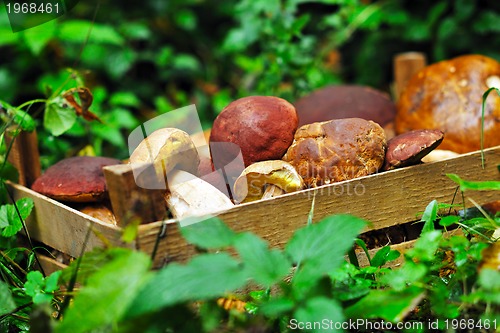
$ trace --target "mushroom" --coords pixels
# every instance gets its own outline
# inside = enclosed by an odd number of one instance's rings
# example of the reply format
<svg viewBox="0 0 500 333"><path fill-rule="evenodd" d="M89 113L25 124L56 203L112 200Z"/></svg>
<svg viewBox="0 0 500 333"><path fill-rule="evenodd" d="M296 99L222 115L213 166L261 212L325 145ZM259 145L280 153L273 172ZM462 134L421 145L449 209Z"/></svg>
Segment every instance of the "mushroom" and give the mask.
<svg viewBox="0 0 500 333"><path fill-rule="evenodd" d="M387 146L383 170L389 170L420 163L421 159L437 147L443 140L444 136L443 132L436 130L415 130L397 136L391 139L387 142Z"/></svg>
<svg viewBox="0 0 500 333"><path fill-rule="evenodd" d="M157 188L162 184L166 190L165 199L167 206L174 217L179 219L193 215L203 215L231 207L233 204L225 194L204 180L197 177L200 166L200 160L197 150L190 137L186 132L175 128L164 128L154 132L142 141L133 152L129 159L134 168L139 168L136 179L142 185L146 185L150 188ZM203 170L211 168L208 161L204 161ZM150 183L151 180L162 183L158 184Z"/></svg>
<svg viewBox="0 0 500 333"><path fill-rule="evenodd" d="M288 193L298 191L304 187L304 183L302 178L290 163L280 160L265 161L257 162L247 167L237 179L234 185L233 197L236 202L248 202L262 199L267 187L273 189L268 192L269 197L277 196L283 193Z"/></svg>
<svg viewBox="0 0 500 333"><path fill-rule="evenodd" d="M48 168L44 174L35 180L32 186L33 190L59 201L82 202L96 202L101 201L107 198L107 190L102 167L110 165L121 164L120 160L104 157L79 156L65 159Z"/></svg>
<svg viewBox="0 0 500 333"><path fill-rule="evenodd" d="M422 158L421 162L425 163L429 163L434 162L441 161L457 157L459 156L459 154L455 152L448 150L439 149L435 149Z"/></svg>
<svg viewBox="0 0 500 333"><path fill-rule="evenodd" d="M419 129L437 129L443 131L446 137L439 148L460 153L470 152L480 149L482 96L487 89L498 84L500 73L500 63L491 58L479 55L466 55L449 60L439 62L426 67L415 74L410 80L406 88L402 93L398 102L395 126L397 134ZM486 103L484 125L484 147L491 147L500 145L500 97L496 94L491 94L488 98Z"/></svg>
<svg viewBox="0 0 500 333"><path fill-rule="evenodd" d="M361 118L367 120L371 120L381 125L384 129L387 127L386 135L391 132L396 112L396 107L390 98L388 94L370 87L353 85L340 85L338 86L330 86L319 89L301 98L294 103L299 117L299 126L313 123L345 118Z"/></svg>
<svg viewBox="0 0 500 333"><path fill-rule="evenodd" d="M93 205L88 205L78 209L81 212L95 218L99 220L113 225L117 225L117 222L115 216L111 210L107 205L101 204L95 204Z"/></svg>
<svg viewBox="0 0 500 333"><path fill-rule="evenodd" d="M292 164L301 176L308 187L314 187L367 175L377 172L382 167L385 155L386 141L383 129L375 122L357 118L346 118L304 125L297 130L294 142L282 159Z"/></svg>
<svg viewBox="0 0 500 333"><path fill-rule="evenodd" d="M293 141L293 137L298 125L297 114L293 105L278 97L264 96L249 96L232 102L222 110L214 122L210 137L210 149L215 168L220 169L235 159L241 151L245 167L259 161L281 159ZM234 143L233 149L226 145L220 145L216 143Z"/></svg>
<svg viewBox="0 0 500 333"><path fill-rule="evenodd" d="M165 200L172 214L176 218L181 219L190 216L201 216L229 209L234 206L229 198L216 188L204 180L182 170L176 170L171 175L169 181L169 189L165 196Z"/></svg>
<svg viewBox="0 0 500 333"><path fill-rule="evenodd" d="M175 169L183 170L193 174L197 175L200 159L197 150L190 137L186 132L176 128L163 128L153 132L139 143L129 158L134 171L134 176L139 186L146 188L166 188L168 184L166 180L168 173Z"/></svg>

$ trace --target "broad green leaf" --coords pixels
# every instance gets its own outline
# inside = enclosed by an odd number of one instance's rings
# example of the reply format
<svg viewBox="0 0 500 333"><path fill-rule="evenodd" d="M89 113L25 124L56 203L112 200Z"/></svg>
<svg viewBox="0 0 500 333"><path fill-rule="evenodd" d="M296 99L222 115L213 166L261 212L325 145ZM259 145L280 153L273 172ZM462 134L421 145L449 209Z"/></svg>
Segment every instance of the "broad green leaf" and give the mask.
<svg viewBox="0 0 500 333"><path fill-rule="evenodd" d="M414 247L406 252L406 255L420 261L430 261L434 260L435 256L435 252L437 251L442 235L441 231L437 230L426 232L421 234L419 240L418 238L414 246Z"/></svg>
<svg viewBox="0 0 500 333"><path fill-rule="evenodd" d="M216 254L205 254L199 255L194 258L186 265L180 265L176 263L172 263L155 274L141 289L130 306L128 307L127 316L132 317L147 313L156 312L166 307L176 304L188 301L205 300L223 296L226 293L242 287L247 282L247 277L240 264L234 259L226 253L220 253Z"/></svg>
<svg viewBox="0 0 500 333"><path fill-rule="evenodd" d="M423 233L434 230L434 221L436 220L437 216L438 208L438 204L436 200L432 200L428 205L425 210L421 219L421 221L425 222L423 227L422 232Z"/></svg>
<svg viewBox="0 0 500 333"><path fill-rule="evenodd" d="M77 116L75 110L67 105L61 97L57 97L46 102L46 107L44 115L44 126L52 135L57 136L61 135L72 127L76 120Z"/></svg>
<svg viewBox="0 0 500 333"><path fill-rule="evenodd" d="M20 125L21 129L28 132L32 132L36 128L36 124L34 120L28 113L21 110L13 110L14 114L13 119L16 124Z"/></svg>
<svg viewBox="0 0 500 333"><path fill-rule="evenodd" d="M292 281L297 285L302 285L306 287L314 285L316 281L324 275L329 273L340 266L344 259L344 255L353 244L356 237L367 223L363 219L348 215L335 215L326 218L318 223L302 228L295 232L291 239L286 246L286 252L290 257L299 267Z"/></svg>
<svg viewBox="0 0 500 333"><path fill-rule="evenodd" d="M233 245L237 236L223 221L217 218L211 218L197 223L191 224L180 228L181 233L188 242L201 248L210 249L214 249L227 247ZM189 219L185 220L189 222Z"/></svg>
<svg viewBox="0 0 500 333"><path fill-rule="evenodd" d="M350 318L355 319L361 318L368 319L383 319L390 322L400 322L418 305L425 295L425 290L414 286L413 286L401 291L398 291L387 289L372 290L369 294L345 310L345 315Z"/></svg>
<svg viewBox="0 0 500 333"><path fill-rule="evenodd" d="M24 39L27 45L31 51L34 55L39 55L47 43L55 36L56 30L56 23L55 19L45 23L31 28L23 31Z"/></svg>
<svg viewBox="0 0 500 333"><path fill-rule="evenodd" d="M285 255L280 250L274 249L269 249L267 243L255 235L250 233L239 234L234 245L238 253L242 260L245 269L249 277L262 286L266 288L270 287L275 283L284 278L291 270L291 263Z"/></svg>
<svg viewBox="0 0 500 333"><path fill-rule="evenodd" d="M7 204L0 207L0 229L3 229L1 233L3 237L11 237L13 236L22 229L22 223L14 205ZM16 201L17 208L23 220L25 220L29 216L34 205L32 198L23 198Z"/></svg>
<svg viewBox="0 0 500 333"><path fill-rule="evenodd" d="M299 327L294 328L296 323L304 323L307 325L311 325L311 327L304 326L304 331L313 332L342 332L336 328L335 324L344 322L344 316L342 307L334 300L323 297L316 297L308 300L296 310L292 320L290 320L290 328L294 330ZM320 327L313 327L313 323L321 323Z"/></svg>
<svg viewBox="0 0 500 333"><path fill-rule="evenodd" d="M371 266L376 267L380 267L384 265L389 261L391 261L397 259L400 255L399 251L391 250L390 246L385 246L376 252L371 261Z"/></svg>
<svg viewBox="0 0 500 333"><path fill-rule="evenodd" d="M24 285L25 290L26 294L32 297L35 304L47 303L51 301L53 297L52 293L58 289L58 281L62 271L57 271L53 273L45 279L40 271L30 271L27 276L27 281Z"/></svg>
<svg viewBox="0 0 500 333"><path fill-rule="evenodd" d="M59 289L58 285L59 277L61 276L62 272L63 271L57 271L55 272L54 272L49 276L45 278L45 284L44 291L47 292L53 292Z"/></svg>
<svg viewBox="0 0 500 333"><path fill-rule="evenodd" d="M294 309L295 305L294 301L287 298L274 298L264 303L258 308L257 312L271 318L278 318L289 312Z"/></svg>
<svg viewBox="0 0 500 333"><path fill-rule="evenodd" d="M444 227L447 227L459 222L460 218L459 216L451 215L450 216L446 216L440 219L439 224Z"/></svg>
<svg viewBox="0 0 500 333"><path fill-rule="evenodd" d="M381 277L381 281L389 286L396 291L402 291L406 289L411 284L418 281L427 275L428 271L427 267L422 264L417 264L412 261L407 261L401 268L387 272L386 274Z"/></svg>
<svg viewBox="0 0 500 333"><path fill-rule="evenodd" d="M117 248L113 250L113 260L108 262L88 278L87 284L81 288L72 305L67 311L61 324L56 328L55 332L62 332L83 333L111 326L122 320L126 310L138 295L141 287L148 279L148 273L151 262L145 253ZM148 301L153 301L158 295L150 295ZM141 299L146 300L141 294Z"/></svg>
<svg viewBox="0 0 500 333"><path fill-rule="evenodd" d="M83 20L69 20L59 24L59 38L63 41L76 43L80 44L86 42L88 36L88 41L102 44L108 44L120 46L124 45L124 40L122 36L117 33L115 29L111 26Z"/></svg>
<svg viewBox="0 0 500 333"><path fill-rule="evenodd" d="M10 289L8 285L2 281L0 281L0 300L1 298L0 307L0 316L8 313L12 311L16 308L16 304L12 296Z"/></svg>
<svg viewBox="0 0 500 333"><path fill-rule="evenodd" d="M454 174L447 174L448 177L459 185L461 191L472 190L482 191L485 190L500 190L500 181L466 181L460 178L458 175Z"/></svg>

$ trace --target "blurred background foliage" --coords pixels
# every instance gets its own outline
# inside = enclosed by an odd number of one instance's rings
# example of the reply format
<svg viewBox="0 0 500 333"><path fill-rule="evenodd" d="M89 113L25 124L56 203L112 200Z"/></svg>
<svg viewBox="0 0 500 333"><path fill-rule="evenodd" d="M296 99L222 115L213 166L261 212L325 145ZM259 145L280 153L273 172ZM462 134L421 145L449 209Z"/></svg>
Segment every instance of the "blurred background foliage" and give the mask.
<svg viewBox="0 0 500 333"><path fill-rule="evenodd" d="M114 2L107 0L95 1L79 1L69 14L40 26L17 33L12 33L4 6L0 4L0 98L14 106L83 84L92 90L94 101L91 110L103 120L102 124L78 119L67 132L59 136L39 126L40 146L45 167L64 157L82 152L124 158L128 156L126 141L129 132L143 121L165 112L190 104L196 104L204 127L208 128L215 117L229 102L239 97L256 94L281 96L291 102L313 90L331 84L352 83L369 85L389 92L392 76L392 57L398 52L419 51L427 53L429 63L467 53L481 53L500 60L500 2L496 0L419 0L391 0L379 1L357 0L151 0ZM28 110L39 123L43 122L43 111L35 105Z"/></svg>

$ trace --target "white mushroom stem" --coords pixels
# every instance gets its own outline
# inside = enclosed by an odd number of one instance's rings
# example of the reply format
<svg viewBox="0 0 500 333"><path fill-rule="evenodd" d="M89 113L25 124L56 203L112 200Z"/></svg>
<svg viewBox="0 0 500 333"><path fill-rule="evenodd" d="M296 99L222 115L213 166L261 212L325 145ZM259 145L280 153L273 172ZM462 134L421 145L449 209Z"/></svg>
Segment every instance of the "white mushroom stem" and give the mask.
<svg viewBox="0 0 500 333"><path fill-rule="evenodd" d="M180 219L190 216L199 216L211 214L229 209L234 206L228 197L216 188L207 182L187 172L177 170L168 175L168 179L169 189L165 196L165 199L168 207L175 218Z"/></svg>
<svg viewBox="0 0 500 333"><path fill-rule="evenodd" d="M262 200L268 199L270 198L277 197L285 193L285 191L281 188L275 185L270 184L270 185L267 186L262 197Z"/></svg>
<svg viewBox="0 0 500 333"><path fill-rule="evenodd" d="M455 152L449 150L445 150L438 149L431 151L429 154L422 158L421 162L428 163L435 162L445 160L459 156L459 154Z"/></svg>

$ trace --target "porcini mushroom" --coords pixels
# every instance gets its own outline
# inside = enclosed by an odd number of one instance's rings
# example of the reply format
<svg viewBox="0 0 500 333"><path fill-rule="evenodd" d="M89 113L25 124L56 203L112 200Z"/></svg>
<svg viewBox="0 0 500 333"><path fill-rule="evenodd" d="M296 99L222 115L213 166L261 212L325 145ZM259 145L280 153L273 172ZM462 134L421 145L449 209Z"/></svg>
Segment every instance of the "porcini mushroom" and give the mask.
<svg viewBox="0 0 500 333"><path fill-rule="evenodd" d="M370 87L353 85L341 85L337 86L330 86L319 89L301 98L294 103L299 117L299 126L316 122L320 122L344 118L360 118L373 121L384 127L393 122L396 112L396 107L390 98L388 94Z"/></svg>
<svg viewBox="0 0 500 333"><path fill-rule="evenodd" d="M176 170L171 175L169 182L169 189L165 196L165 200L172 214L176 218L181 219L190 216L199 216L216 213L230 208L234 206L228 197L212 185L202 179L180 170Z"/></svg>
<svg viewBox="0 0 500 333"><path fill-rule="evenodd" d="M482 55L466 55L449 60L439 62L426 67L415 74L410 80L406 88L401 95L397 107L395 126L397 134L417 129L437 129L443 131L446 137L439 148L460 153L470 152L480 149L482 95L487 89L497 85L500 77L500 63L493 59ZM491 147L500 145L500 98L497 94L490 94L486 103L484 123L484 147Z"/></svg>
<svg viewBox="0 0 500 333"><path fill-rule="evenodd" d="M153 132L143 140L139 144L130 156L130 162L134 169L134 174L138 182L147 187L155 188L155 185L165 185L165 178L173 169L183 170L195 175L197 175L200 159L197 150L190 137L186 132L176 128L163 128ZM152 171L149 166L154 166ZM153 183L158 182L158 184Z"/></svg>
<svg viewBox="0 0 500 333"><path fill-rule="evenodd" d="M294 192L303 188L304 183L302 178L290 163L280 160L265 161L257 162L247 167L237 179L234 185L233 197L236 202L247 202L262 199L267 186L272 186L273 190L279 189L278 193L274 194L270 194L270 196L276 196L285 193Z"/></svg>
<svg viewBox="0 0 500 333"><path fill-rule="evenodd" d="M293 141L293 137L298 125L298 118L294 107L288 102L278 97L264 96L250 96L234 101L224 108L214 121L210 137L210 149L216 170L220 169L235 159L241 150L245 167L259 161L281 159ZM221 142L233 143L237 149L228 149L223 145L214 145Z"/></svg>
<svg viewBox="0 0 500 333"><path fill-rule="evenodd" d="M374 122L358 118L346 118L304 125L297 130L294 142L282 159L292 164L301 176L308 187L314 187L367 175L374 173L381 169L384 161L386 144L385 134L382 128Z"/></svg>
<svg viewBox="0 0 500 333"><path fill-rule="evenodd" d="M443 132L436 130L415 130L397 136L391 139L387 142L387 146L385 160L383 170L390 170L396 168L403 167L419 163L424 156L425 156L438 146L443 140L444 136Z"/></svg>
<svg viewBox="0 0 500 333"><path fill-rule="evenodd" d="M165 198L167 206L174 217L180 219L188 216L209 214L233 206L229 198L216 188L198 177L200 159L196 148L189 135L184 131L174 128L164 128L154 132L142 141L133 152L130 158L130 162L148 170L148 165L154 167L153 178L150 171L139 180L152 178L163 183L166 189ZM211 168L210 161L205 161L203 166L204 172ZM139 173L139 178L145 173L143 171ZM145 185L154 185L149 182Z"/></svg>
<svg viewBox="0 0 500 333"><path fill-rule="evenodd" d="M33 190L59 201L82 202L96 202L107 198L107 190L102 167L110 165L121 164L120 160L104 157L80 156L64 159L48 168L43 175L38 178L32 185Z"/></svg>

